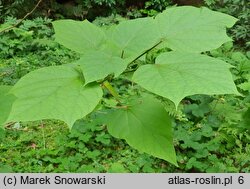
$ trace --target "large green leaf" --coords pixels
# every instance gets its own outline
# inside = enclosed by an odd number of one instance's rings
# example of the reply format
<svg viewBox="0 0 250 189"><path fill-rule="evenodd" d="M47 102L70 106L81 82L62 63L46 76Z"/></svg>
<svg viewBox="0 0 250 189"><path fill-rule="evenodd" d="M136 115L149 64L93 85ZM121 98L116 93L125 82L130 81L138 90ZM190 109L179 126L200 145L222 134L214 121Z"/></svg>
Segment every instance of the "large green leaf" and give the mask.
<svg viewBox="0 0 250 189"><path fill-rule="evenodd" d="M53 21L53 26L55 30L55 35L56 41L68 48L81 54L86 52L90 50L100 49L102 45L105 41L105 35L103 31L98 27L91 23L86 20L85 21L63 20Z"/></svg>
<svg viewBox="0 0 250 189"><path fill-rule="evenodd" d="M120 53L119 56L123 58L135 58L144 52L152 47L160 41L159 37L154 27L155 23L153 18L147 17L149 18L141 18L132 20L124 21L119 24L118 25L111 28L107 35L108 35L109 39L114 43L112 44L118 48Z"/></svg>
<svg viewBox="0 0 250 189"><path fill-rule="evenodd" d="M9 116L11 109L13 101L14 103L15 97L15 96L11 94L7 93L10 91L11 87L12 86L0 86L0 126L2 126L7 120Z"/></svg>
<svg viewBox="0 0 250 189"><path fill-rule="evenodd" d="M85 82L85 84L87 84L94 81L99 80L104 78L110 74L114 74L116 78L118 76L126 69L127 65L126 61L120 58L121 57L117 57L104 53L105 52L93 51L82 56L75 64L80 65L84 74Z"/></svg>
<svg viewBox="0 0 250 189"><path fill-rule="evenodd" d="M88 85L84 87L79 73L74 68L63 66L54 66L37 70L30 73L25 76L15 85L11 91L18 98L13 104L13 108L9 118L10 121L32 121L44 119L58 119L64 121L70 126L78 119L90 113L97 105L102 97L102 91L99 85Z"/></svg>
<svg viewBox="0 0 250 189"><path fill-rule="evenodd" d="M168 52L160 55L156 60L156 65L146 65L141 67L134 73L133 80L146 89L156 94L167 98L174 102L177 107L179 103L184 97L191 95L198 94L206 94L210 95L215 94L239 94L237 90L233 81L232 76L229 70L231 66L221 60L210 57L205 55L195 54L176 52Z"/></svg>
<svg viewBox="0 0 250 189"><path fill-rule="evenodd" d="M117 109L113 112L109 112L105 117L105 121L107 125L109 133L117 138L124 139L128 142L128 144L140 151L145 152L154 156L165 160L177 165L176 160L175 152L173 144L172 131L171 122L170 118L161 103L154 99L148 97L144 97L144 98L131 101L129 106L123 108Z"/></svg>
<svg viewBox="0 0 250 189"><path fill-rule="evenodd" d="M158 28L160 32L160 36L166 40L165 44L170 48L174 50L189 52L202 52L207 51L218 48L224 43L231 40L226 33L226 27L232 27L237 20L237 19L231 16L221 13L209 10L209 9L204 7L200 8L197 8L189 6L185 6L181 7L176 7L170 8L166 10L162 13L156 16L155 20L158 24Z"/></svg>

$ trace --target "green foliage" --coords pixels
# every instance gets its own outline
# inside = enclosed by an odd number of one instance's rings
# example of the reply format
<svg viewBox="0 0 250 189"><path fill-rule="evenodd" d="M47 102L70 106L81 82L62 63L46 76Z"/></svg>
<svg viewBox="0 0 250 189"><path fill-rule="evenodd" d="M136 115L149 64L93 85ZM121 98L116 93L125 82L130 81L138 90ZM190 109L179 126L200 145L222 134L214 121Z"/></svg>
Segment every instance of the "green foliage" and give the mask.
<svg viewBox="0 0 250 189"><path fill-rule="evenodd" d="M203 115L203 119L198 122L192 123L196 116L189 112L183 115L189 117L189 121L176 121L174 128L174 140L179 168L173 166L163 161L144 154L139 153L128 146L122 140L118 140L112 137L107 131L105 126L94 123L95 116L94 114L86 120L78 121L69 133L65 125L59 122L34 122L31 124L23 124L19 127L9 127L5 131L5 133L0 130L0 151L1 155L0 160L0 171L3 172L100 172L131 172L135 173L140 172L216 172L249 172L249 149L249 134L237 127L219 126L226 123L223 117L224 113L222 107L215 112ZM207 106L215 99L205 96L193 96L192 101L199 107L206 102ZM210 112L214 106L211 103ZM225 103L223 100L217 103Z"/></svg>
<svg viewBox="0 0 250 189"><path fill-rule="evenodd" d="M112 13L121 12L121 10L125 9L126 5L126 0L87 0L65 1L59 1L43 0L33 13L29 16L34 18L38 17L61 18L69 18L82 19L87 18L91 20L95 19L96 16L106 16ZM17 18L21 18L33 9L38 1L28 0L0 0L0 22L2 22L5 18L9 16Z"/></svg>
<svg viewBox="0 0 250 189"><path fill-rule="evenodd" d="M228 43L227 43L221 48L211 51L210 54L215 57L227 62L234 66L234 69L232 70L235 82L236 82L237 86L240 90L246 97L244 102L247 102L249 97L249 91L250 71L250 56L248 56L249 51L245 52L241 50L237 49L234 49L232 43L230 42Z"/></svg>
<svg viewBox="0 0 250 189"><path fill-rule="evenodd" d="M25 0L1 0L0 3L0 21L4 20L6 16L17 16L21 14L25 14L25 10L26 12L28 7L29 9L31 5L31 8L34 4L34 1L28 0L28 1L26 0L26 3L30 6L23 6L23 5L25 2Z"/></svg>
<svg viewBox="0 0 250 189"><path fill-rule="evenodd" d="M95 50L99 49L104 42L105 40L105 35L103 31L99 28L86 20L82 22L75 21L71 20L64 20L63 22L61 21L57 21L53 22L53 25L55 30L56 36L56 40L66 47L79 53L87 52L87 50ZM64 37L67 36L66 38Z"/></svg>
<svg viewBox="0 0 250 189"><path fill-rule="evenodd" d="M247 129L241 126L241 123L245 118L240 115L245 112L246 104L245 104L237 98L230 96L218 98L213 98L205 96L197 95L186 100L189 100L190 104L184 105L185 116L187 116L189 121L177 121L174 134L177 154L177 158L179 162L180 169L187 171L202 172L248 172L249 162L249 134ZM197 107L203 111L197 114ZM241 158L247 158L244 160Z"/></svg>
<svg viewBox="0 0 250 189"><path fill-rule="evenodd" d="M20 78L29 72L35 69L48 66L64 64L70 62L78 57L75 53L59 45L52 40L53 29L51 27L51 20L47 19L37 18L33 20L25 20L19 27L12 30L7 33L0 34L0 60L1 58L0 67L0 83L6 85L12 85L16 83ZM12 18L8 18L4 24L0 26L0 28L4 28L16 22L16 20Z"/></svg>
<svg viewBox="0 0 250 189"><path fill-rule="evenodd" d="M78 71L70 67L62 66L55 67L49 67L36 70L25 76L13 87L12 91L18 99L12 104L12 112L10 115L9 120L14 121L32 121L46 119L57 119L65 121L71 128L75 120L79 119L93 111L96 106L99 102L102 96L102 91L100 87L94 84L83 87L83 83L79 77ZM26 93L28 89L29 94Z"/></svg>
<svg viewBox="0 0 250 189"><path fill-rule="evenodd" d="M92 3L100 5L105 5L110 7L119 4L117 5L122 4L124 4L125 1L123 0L93 0L95 1L90 1L87 3L91 4Z"/></svg>
<svg viewBox="0 0 250 189"><path fill-rule="evenodd" d="M11 110L13 101L15 100L15 96L7 93L11 90L11 87L7 86L0 86L0 103L1 111L0 122L0 126L4 124L8 118L9 114L9 113Z"/></svg>
<svg viewBox="0 0 250 189"><path fill-rule="evenodd" d="M145 2L145 6L144 8L139 10L140 13L147 16L154 16L158 14L160 12L164 10L169 6L172 5L172 0L150 0Z"/></svg>
<svg viewBox="0 0 250 189"><path fill-rule="evenodd" d="M6 58L19 55L24 51L34 51L38 48L41 48L42 44L42 40L46 41L45 40L52 36L53 32L49 25L51 24L52 20L49 19L37 18L32 21L28 20L24 21L19 28L16 28L7 34L5 33L1 33L0 36L1 36L0 41L0 57L2 58ZM7 17L4 24L0 26L0 30L1 30L16 23L18 21L12 17ZM41 38L41 41L37 40ZM33 39L36 38L36 40Z"/></svg>
<svg viewBox="0 0 250 189"><path fill-rule="evenodd" d="M250 2L247 0L226 0L222 1L218 0L204 0L205 3L209 8L232 15L239 19L235 26L229 30L234 39L238 41L239 44L245 45L249 47L250 46L246 43L250 41L250 36L249 32L250 28L250 24L249 20L250 14Z"/></svg>
<svg viewBox="0 0 250 189"><path fill-rule="evenodd" d="M126 20L126 18L125 18L120 15L116 14L113 14L107 17L98 17L93 21L93 25L94 24L101 27L109 27L111 25L117 24L122 21Z"/></svg>
<svg viewBox="0 0 250 189"><path fill-rule="evenodd" d="M196 94L221 94L226 93L238 94L237 90L233 82L231 74L228 69L229 65L224 62L220 60L211 58L207 56L196 54L173 52L163 53L157 57L155 64L151 65L145 65L140 67L135 73L133 77L133 80L146 89L154 93L169 99L174 102L177 107L180 102L184 97ZM214 85L216 82L216 88ZM145 74L147 76L145 79Z"/></svg>
<svg viewBox="0 0 250 189"><path fill-rule="evenodd" d="M145 8L148 9L150 8L151 9L158 11L162 11L166 9L170 4L171 6L172 0L149 0L151 1L147 1L145 4Z"/></svg>
<svg viewBox="0 0 250 189"><path fill-rule="evenodd" d="M173 50L188 52L200 52L209 51L217 48L221 46L222 44L231 40L226 34L225 27L232 27L237 20L234 18L224 14L218 12L214 12L204 7L200 9L189 6L185 6L185 11L181 8L183 7L170 8L163 12L163 13L156 16L156 20L159 24L158 25L161 37L167 41L165 45ZM195 30L196 35L193 34ZM168 20L168 22L165 21ZM195 22L192 21L195 20Z"/></svg>
<svg viewBox="0 0 250 189"><path fill-rule="evenodd" d="M6 131L6 136L3 141L0 141L0 153L2 154L0 158L0 170L3 172L77 172L95 172L153 172L160 172L164 169L160 167L165 163L160 160L154 159L148 155L139 153L131 148L122 141L116 139L109 135L105 127L94 124L89 120L81 120L76 123L70 132L68 130L65 125L59 122L45 121L47 122L33 122L32 125L22 124L20 128L16 129L9 127Z"/></svg>
<svg viewBox="0 0 250 189"><path fill-rule="evenodd" d="M76 61L75 64L80 66L81 69L84 70L84 75L85 85L92 82L99 80L101 80L111 74L114 74L114 77L118 77L125 70L127 66L127 64L125 60L119 57L114 57L108 54L102 52L94 51L90 51L85 55L80 58L80 60ZM100 68L100 69L97 73L96 71L96 67Z"/></svg>
<svg viewBox="0 0 250 189"><path fill-rule="evenodd" d="M162 96L174 102L176 107L185 96L197 94L238 94L228 70L230 66L223 62L205 55L200 55L201 52L212 50L231 40L226 34L226 27L232 27L236 19L228 15L212 11L206 8L182 7L168 9L154 18L145 18L126 21L120 23L107 29L100 28L87 21L79 22L69 20L55 21L54 24L56 41L81 54L80 62L68 65L48 67L31 72L20 79L10 92L18 98L14 102L7 122L14 121L32 121L44 119L58 119L64 121L71 127L76 120L92 112L99 104L102 109L111 109L112 113L108 114L109 119L104 121L113 136L126 139L129 144L137 149L176 164L172 141L171 124L164 107L163 103L153 100L144 100L140 105L140 96L150 92L155 94L154 98ZM108 81L115 83L112 73L117 77L122 73L135 72L132 80L149 91L145 91L136 84L137 89L132 93L136 102L126 101L131 94L119 95ZM169 47L173 52L161 53L156 59L156 64L142 66L144 62L142 56L153 49ZM102 97L102 92L98 83L105 87L114 97L117 102L113 108L99 103ZM150 87L146 86L145 82L151 77L151 71L158 70L150 81ZM90 159L99 156L98 152L89 153ZM141 141L141 132L144 133L146 143ZM202 73L206 75L202 76L197 72L203 69L207 69ZM145 68L152 68L152 70L141 72ZM124 120L117 127L118 119ZM130 133L132 124L136 129ZM173 74L172 69L177 69L177 73ZM96 66L90 68L90 62ZM125 74L119 78L129 77ZM167 94L161 92L166 90L168 86ZM116 63L122 66L111 66ZM101 73L95 76L93 72ZM104 98L110 98L106 93ZM125 70L125 63L129 68ZM224 73L219 76L218 71ZM154 142L160 143L156 147ZM203 63L205 59L208 63ZM106 63L108 67L102 65ZM133 85L130 80L129 85ZM114 116L116 121L112 121ZM220 78L222 81L215 80Z"/></svg>
<svg viewBox="0 0 250 189"><path fill-rule="evenodd" d="M5 132L4 129L0 128L0 142L2 142L2 140L5 136Z"/></svg>
<svg viewBox="0 0 250 189"><path fill-rule="evenodd" d="M106 123L108 127L108 131L115 137L126 140L128 144L137 149L143 152L154 155L154 156L159 158L164 159L176 165L177 165L176 160L175 154L172 142L171 127L171 122L170 118L164 108L159 102L154 99L146 97L139 99L133 99L132 102L126 102L130 105L123 107L119 110L108 112L104 119L105 119L104 123Z"/></svg>

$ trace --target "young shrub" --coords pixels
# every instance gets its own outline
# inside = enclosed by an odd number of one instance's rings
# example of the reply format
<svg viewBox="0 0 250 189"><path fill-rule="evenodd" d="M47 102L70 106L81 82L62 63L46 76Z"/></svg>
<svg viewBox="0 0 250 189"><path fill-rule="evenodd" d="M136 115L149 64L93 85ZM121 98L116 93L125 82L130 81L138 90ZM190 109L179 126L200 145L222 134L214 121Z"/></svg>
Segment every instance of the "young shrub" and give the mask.
<svg viewBox="0 0 250 189"><path fill-rule="evenodd" d="M190 95L201 94L213 95L218 94L239 94L236 88L229 70L231 66L221 60L213 58L201 53L218 48L224 43L231 40L226 34L226 29L233 26L237 19L231 16L204 8L197 8L189 6L169 8L153 18L149 17L125 21L106 30L96 26L86 20L85 21L61 20L53 22L56 41L68 48L81 54L81 58L72 64L42 68L31 72L22 78L12 88L3 86L1 88L0 104L1 108L1 125L12 121L32 121L46 119L56 119L64 121L71 128L75 121L87 115L96 110L98 105L102 102L102 115L98 122L107 125L108 130L114 137L125 139L132 147L177 165L172 134L171 119L160 99L170 99L177 108L182 99ZM129 77L131 84L139 90L132 94L120 95L110 83L118 79L124 78L127 73L133 73L132 77ZM172 51L162 51L155 60L147 64L143 60L143 55L154 49L161 49L166 47ZM113 107L107 107L103 101L108 96L103 94L102 88L106 88L116 101Z"/></svg>

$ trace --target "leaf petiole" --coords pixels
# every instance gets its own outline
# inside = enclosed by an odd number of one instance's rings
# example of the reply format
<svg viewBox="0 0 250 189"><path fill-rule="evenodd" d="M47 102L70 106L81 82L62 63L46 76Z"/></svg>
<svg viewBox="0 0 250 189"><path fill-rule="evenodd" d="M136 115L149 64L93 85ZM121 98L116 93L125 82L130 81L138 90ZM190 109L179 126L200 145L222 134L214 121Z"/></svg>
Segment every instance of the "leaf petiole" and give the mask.
<svg viewBox="0 0 250 189"><path fill-rule="evenodd" d="M108 90L110 94L114 97L119 104L122 104L120 100L118 99L120 98L119 95L109 82L107 80L103 82L102 85L103 86Z"/></svg>

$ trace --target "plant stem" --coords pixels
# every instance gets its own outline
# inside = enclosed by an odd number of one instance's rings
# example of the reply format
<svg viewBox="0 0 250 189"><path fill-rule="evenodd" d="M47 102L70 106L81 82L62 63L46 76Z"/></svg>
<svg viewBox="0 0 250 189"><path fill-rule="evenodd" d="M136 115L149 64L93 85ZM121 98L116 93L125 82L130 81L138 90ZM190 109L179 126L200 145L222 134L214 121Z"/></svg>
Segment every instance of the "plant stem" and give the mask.
<svg viewBox="0 0 250 189"><path fill-rule="evenodd" d="M119 95L109 82L107 80L103 82L102 86L104 86L116 100L120 105L121 103L121 101L119 99Z"/></svg>
<svg viewBox="0 0 250 189"><path fill-rule="evenodd" d="M130 64L137 60L150 51L156 47L164 41L162 40L160 41L152 47L144 52L140 55L134 59L134 60L129 63Z"/></svg>

